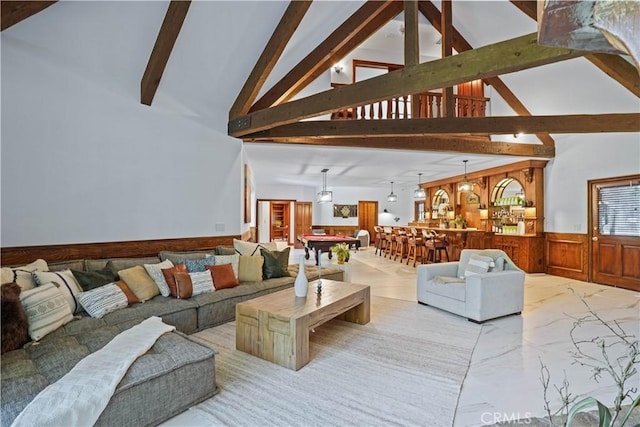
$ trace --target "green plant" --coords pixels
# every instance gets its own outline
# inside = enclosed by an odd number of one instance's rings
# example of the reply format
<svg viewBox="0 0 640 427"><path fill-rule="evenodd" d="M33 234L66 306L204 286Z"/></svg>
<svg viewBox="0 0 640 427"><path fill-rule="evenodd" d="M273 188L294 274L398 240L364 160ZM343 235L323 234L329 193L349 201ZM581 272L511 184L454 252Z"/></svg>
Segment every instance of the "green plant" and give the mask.
<svg viewBox="0 0 640 427"><path fill-rule="evenodd" d="M345 260L349 258L349 246L345 243L339 243L331 247L332 252L334 252L338 258L339 260L340 258L345 259Z"/></svg>
<svg viewBox="0 0 640 427"><path fill-rule="evenodd" d="M621 427L626 424L634 408L640 407L640 393L633 399L633 394L638 393L638 387L627 386L627 381L638 373L637 366L640 362L640 340L635 336L626 333L617 321L607 322L594 312L584 299L579 297L587 309L589 314L583 317L575 318L570 334L574 349L570 352L575 364L589 368L592 372L592 377L597 383L604 373L608 374L614 381L618 390L611 409L593 397L588 396L576 402L576 397L569 393L569 383L565 376L562 386L553 385L561 399L561 407L556 412L552 413L548 396L550 373L546 366L541 362L541 381L543 386L545 407L549 424L555 426L552 416L559 416L564 426L571 426L577 414L589 408L595 407L598 409L599 427ZM589 339L577 338L576 333L579 328L595 322L604 326L609 334ZM623 403L628 400L632 401L626 414L622 414ZM613 349L619 349L616 354L611 354ZM570 289L575 295L574 290Z"/></svg>
<svg viewBox="0 0 640 427"><path fill-rule="evenodd" d="M466 222L462 215L457 215L454 220L454 222L456 225L457 226L464 227L466 226Z"/></svg>

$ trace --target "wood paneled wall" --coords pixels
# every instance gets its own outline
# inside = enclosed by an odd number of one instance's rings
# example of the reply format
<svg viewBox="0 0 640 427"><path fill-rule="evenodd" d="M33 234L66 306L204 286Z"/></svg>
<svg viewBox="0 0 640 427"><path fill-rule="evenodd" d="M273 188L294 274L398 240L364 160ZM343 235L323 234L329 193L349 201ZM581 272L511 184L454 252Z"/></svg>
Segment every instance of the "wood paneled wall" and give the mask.
<svg viewBox="0 0 640 427"><path fill-rule="evenodd" d="M589 281L589 267L588 238L586 234L561 233L545 233L545 251L547 263L547 268L546 272L553 275L585 281Z"/></svg>
<svg viewBox="0 0 640 427"><path fill-rule="evenodd" d="M134 241L90 243L13 247L4 247L0 249L1 264L9 266L26 264L40 258L48 262L53 262L83 259L94 259L124 257L141 257L157 255L161 251L187 251L210 250L220 245L233 245L233 238L246 240L247 232L240 236L220 236L185 238Z"/></svg>
<svg viewBox="0 0 640 427"><path fill-rule="evenodd" d="M359 229L358 225L313 225L311 230L321 229L325 230L326 234L336 235L340 235L354 237L355 231Z"/></svg>

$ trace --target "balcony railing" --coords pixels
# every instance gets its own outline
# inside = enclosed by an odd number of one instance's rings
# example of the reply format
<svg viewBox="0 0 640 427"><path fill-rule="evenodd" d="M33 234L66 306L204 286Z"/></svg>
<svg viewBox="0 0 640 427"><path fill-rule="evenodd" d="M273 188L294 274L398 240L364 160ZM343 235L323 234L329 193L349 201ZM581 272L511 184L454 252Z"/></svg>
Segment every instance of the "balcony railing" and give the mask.
<svg viewBox="0 0 640 427"><path fill-rule="evenodd" d="M346 109L334 112L331 117L333 120L350 119L357 120L364 119L369 120L392 119L411 119L411 96L402 96ZM484 117L486 113L486 105L490 98L484 98L459 95L454 95L454 110L456 117ZM418 118L435 118L444 117L442 109L442 94L435 92L427 92L418 95L419 105L419 114Z"/></svg>

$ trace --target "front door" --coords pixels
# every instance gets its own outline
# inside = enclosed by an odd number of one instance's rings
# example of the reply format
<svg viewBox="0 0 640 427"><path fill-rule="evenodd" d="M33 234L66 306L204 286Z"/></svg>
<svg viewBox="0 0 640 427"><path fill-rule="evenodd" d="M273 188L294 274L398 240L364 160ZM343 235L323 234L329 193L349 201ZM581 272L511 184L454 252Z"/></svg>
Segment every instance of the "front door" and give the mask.
<svg viewBox="0 0 640 427"><path fill-rule="evenodd" d="M358 201L358 225L359 229L367 230L370 235L370 244L373 245L375 240L375 233L374 226L376 226L378 222L378 201Z"/></svg>
<svg viewBox="0 0 640 427"><path fill-rule="evenodd" d="M590 216L589 220L590 228L590 251L591 255L590 266L591 281L598 283L617 286L629 289L640 291L640 175L589 181Z"/></svg>

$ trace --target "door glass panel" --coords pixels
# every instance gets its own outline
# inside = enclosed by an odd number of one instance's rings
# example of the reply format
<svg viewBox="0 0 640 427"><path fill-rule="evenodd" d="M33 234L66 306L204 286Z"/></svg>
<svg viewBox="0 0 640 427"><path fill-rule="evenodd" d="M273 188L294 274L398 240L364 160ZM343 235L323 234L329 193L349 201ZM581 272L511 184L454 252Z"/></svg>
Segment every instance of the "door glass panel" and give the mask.
<svg viewBox="0 0 640 427"><path fill-rule="evenodd" d="M606 187L601 187L598 192L598 230L601 235L622 236L631 236L640 237L640 184L629 184L625 185Z"/></svg>

